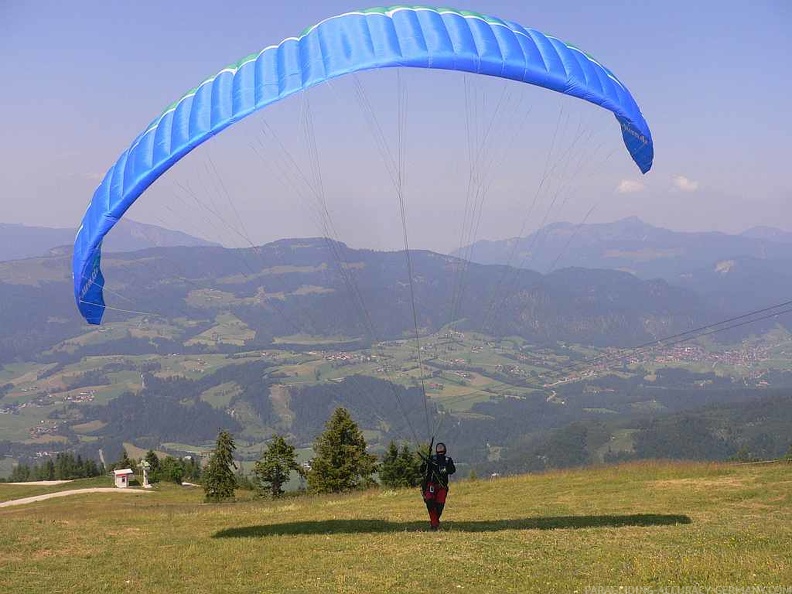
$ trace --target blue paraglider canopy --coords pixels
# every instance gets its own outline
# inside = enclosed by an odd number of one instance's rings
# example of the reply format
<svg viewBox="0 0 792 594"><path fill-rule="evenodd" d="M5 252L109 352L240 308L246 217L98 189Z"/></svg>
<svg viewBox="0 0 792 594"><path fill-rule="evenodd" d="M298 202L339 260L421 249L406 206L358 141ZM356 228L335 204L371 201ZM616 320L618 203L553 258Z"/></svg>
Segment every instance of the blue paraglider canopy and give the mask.
<svg viewBox="0 0 792 594"><path fill-rule="evenodd" d="M102 240L137 198L168 169L197 146L248 115L293 94L344 74L377 68L404 67L453 70L487 75L532 84L591 102L613 112L620 125L626 149L644 174L652 167L653 147L650 130L629 90L607 68L577 48L555 38L511 22L476 13L433 7L400 6L351 12L333 17L225 68L203 82L165 110L132 143L109 170L95 192L76 235L73 258L74 293L79 310L89 323L100 324L104 312L103 277L100 266Z"/></svg>

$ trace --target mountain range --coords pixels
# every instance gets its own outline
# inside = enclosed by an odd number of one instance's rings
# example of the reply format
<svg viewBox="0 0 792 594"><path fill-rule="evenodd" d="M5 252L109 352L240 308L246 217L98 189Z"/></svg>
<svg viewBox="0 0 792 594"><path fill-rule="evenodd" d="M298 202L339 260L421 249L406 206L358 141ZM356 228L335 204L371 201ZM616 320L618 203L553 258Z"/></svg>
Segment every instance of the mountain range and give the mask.
<svg viewBox="0 0 792 594"><path fill-rule="evenodd" d="M503 264L545 272L567 267L601 268L627 271L641 278L661 278L674 283L681 277L697 270L716 267L719 262L733 260L792 260L792 233L768 227L754 227L736 236L719 232L679 232L652 226L634 216L610 223L577 225L564 222L550 224L525 237L494 241L482 239L451 254L481 264Z"/></svg>
<svg viewBox="0 0 792 594"><path fill-rule="evenodd" d="M75 229L40 227L0 223L0 261L7 261L44 256L52 251L61 252L70 250L74 241ZM194 237L182 232L165 229L158 226L140 223L124 217L107 237L105 248L108 252L122 252L135 251L153 247L217 245L210 242Z"/></svg>
<svg viewBox="0 0 792 594"><path fill-rule="evenodd" d="M222 315L231 315L248 329L248 346L263 347L279 337L302 334L368 342L389 339L434 332L451 323L461 330L473 330L496 336L516 335L537 343L561 341L599 345L627 345L683 331L721 314L688 289L674 287L661 280L643 280L622 271L565 269L545 275L529 270L466 263L456 258L426 251L410 252L413 282L408 281L405 253L356 250L326 239L280 240L257 248L232 250L216 247L185 247L153 248L136 252L104 254L103 267L107 281L108 321L129 319L139 315L166 320L189 319L191 324L178 324L172 338L182 345L213 326ZM0 362L32 357L36 352L85 331L73 302L68 255L52 256L0 263Z"/></svg>
<svg viewBox="0 0 792 594"><path fill-rule="evenodd" d="M715 232L679 232L652 226L634 217L609 223L577 225L569 223L553 223L525 237L496 241L481 240L456 251L452 254L478 263L508 265L547 273L567 267L618 270L628 272L642 279L663 279L672 285L693 290L713 307L741 313L788 301L792 296L792 233L769 227L753 227L738 235Z"/></svg>
<svg viewBox="0 0 792 594"><path fill-rule="evenodd" d="M583 225L553 224L523 239L476 243L461 251L480 263L426 251L412 251L413 284L408 283L405 253L350 249L344 244L320 238L281 240L257 248L228 250L179 233L134 223L120 225L122 232L102 260L108 283L108 319L125 319L141 312L168 319L187 317L196 322L193 328L183 327L174 339L186 342L212 325L220 314L230 313L249 329L249 344L266 345L278 337L301 334L365 341L400 338L415 332L434 332L448 324L497 336L513 334L536 343L565 341L611 347L636 344L788 300L792 294L792 244L789 233L759 227L740 235L672 232L629 218L609 224ZM0 263L0 362L29 357L39 350L82 332L72 300L68 248L41 257ZM3 226L29 238L4 243L34 245L40 230L13 226ZM131 252L123 250L141 244L182 242L193 247L157 247ZM537 263L547 268L544 274L528 268ZM746 329L763 331L772 321ZM507 260L524 268L503 266Z"/></svg>

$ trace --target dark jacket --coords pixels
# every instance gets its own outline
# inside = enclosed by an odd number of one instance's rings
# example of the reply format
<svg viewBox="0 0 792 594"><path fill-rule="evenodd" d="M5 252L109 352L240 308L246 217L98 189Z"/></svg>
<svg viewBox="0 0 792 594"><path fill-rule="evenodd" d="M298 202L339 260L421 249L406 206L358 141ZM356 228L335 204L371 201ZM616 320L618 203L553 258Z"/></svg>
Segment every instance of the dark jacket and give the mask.
<svg viewBox="0 0 792 594"><path fill-rule="evenodd" d="M425 458L421 466L421 471L424 478L422 485L424 490L429 483L437 484L444 488L448 488L448 476L455 473L456 469L452 458L444 455L432 455L427 459Z"/></svg>

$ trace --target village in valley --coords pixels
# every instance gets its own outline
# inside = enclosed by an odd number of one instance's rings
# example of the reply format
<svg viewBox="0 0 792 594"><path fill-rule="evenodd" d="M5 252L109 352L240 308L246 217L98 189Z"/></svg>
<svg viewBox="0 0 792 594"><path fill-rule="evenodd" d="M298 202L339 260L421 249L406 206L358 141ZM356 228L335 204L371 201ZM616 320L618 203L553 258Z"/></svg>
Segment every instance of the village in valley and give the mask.
<svg viewBox="0 0 792 594"><path fill-rule="evenodd" d="M355 374L369 375L407 386L414 386L423 379L429 396L453 407L455 397L479 390L482 398L527 393L614 374L621 376L640 374L648 381L654 381L654 371L664 368L678 368L732 378L759 387L771 386L770 370L787 371L785 344L791 340L782 332L724 348L715 343L691 342L667 345L659 343L640 349L596 348L561 343L553 346L532 345L517 337L495 338L452 330L445 330L437 334L419 337L420 361L416 353L416 339L390 340L360 350L323 349L321 343L311 345L310 337L300 337L306 342L303 350L273 348L261 351L230 354L170 354L163 358L149 355L134 356L90 357L69 365L33 364L8 367L0 380L5 386L4 396L0 401L0 415L22 415L29 409L52 409L69 404L105 403L123 390L138 391L145 388L144 375L138 371L156 361L154 374L159 376L196 378L238 361L259 359L272 361L285 385L337 381ZM29 428L30 436L39 438L55 431L52 423L39 423L42 415L36 414L36 423ZM102 376L101 384L74 386L89 374Z"/></svg>

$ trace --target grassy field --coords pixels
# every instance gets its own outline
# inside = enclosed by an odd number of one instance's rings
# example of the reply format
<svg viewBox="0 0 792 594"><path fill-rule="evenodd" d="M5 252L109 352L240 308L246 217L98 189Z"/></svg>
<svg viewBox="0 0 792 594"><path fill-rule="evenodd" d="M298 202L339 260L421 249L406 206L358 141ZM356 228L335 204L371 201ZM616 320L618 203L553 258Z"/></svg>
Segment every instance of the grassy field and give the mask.
<svg viewBox="0 0 792 594"><path fill-rule="evenodd" d="M190 346L196 344L212 345L220 343L233 345L243 347L246 340L252 340L255 336L255 332L250 329L247 325L232 314L227 313L219 314L216 319L217 324L204 332L185 342L185 346Z"/></svg>
<svg viewBox="0 0 792 594"><path fill-rule="evenodd" d="M51 493L80 488L103 487L113 487L113 480L111 476L103 476L93 478L70 481L55 485L49 485L36 483L22 484L0 483L0 502L21 498Z"/></svg>
<svg viewBox="0 0 792 594"><path fill-rule="evenodd" d="M661 588L667 586L732 587L736 586L792 586L792 467L788 464L744 465L643 463L482 481L459 481L452 486L443 532L426 532L423 505L415 490L378 490L344 496L291 498L278 502L252 499L244 492L234 504L204 505L200 489L166 486L147 497L83 495L0 509L0 592L118 592L125 588L153 592L343 592L347 593L463 591L476 592L582 592L595 586ZM0 484L0 500L20 496L19 488Z"/></svg>

